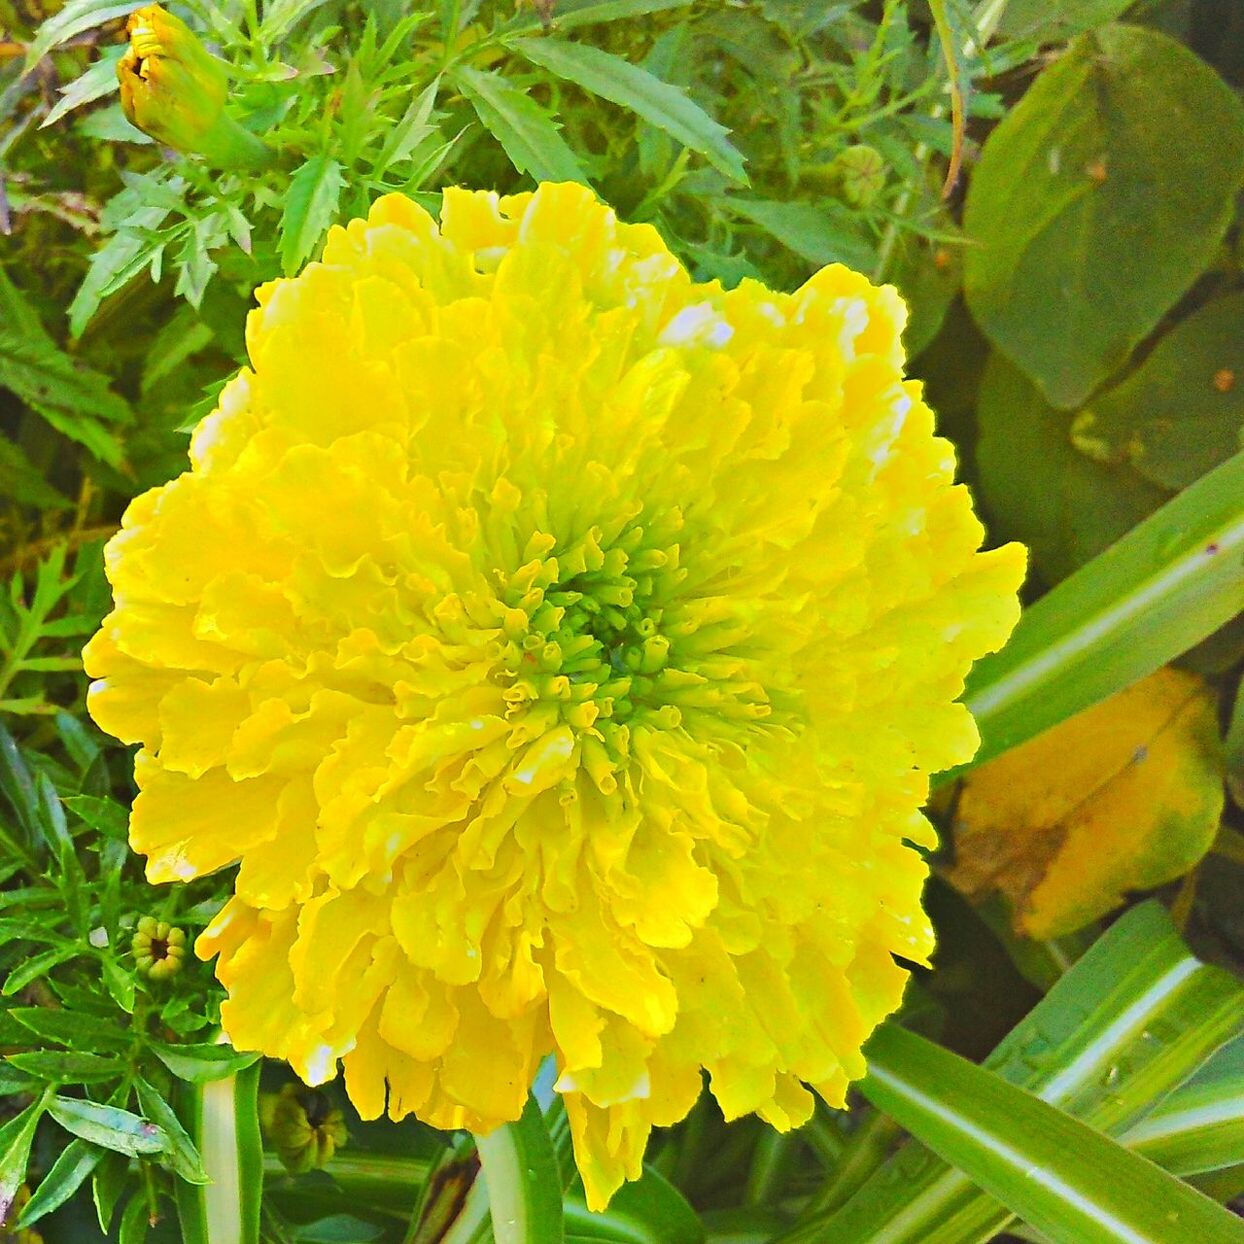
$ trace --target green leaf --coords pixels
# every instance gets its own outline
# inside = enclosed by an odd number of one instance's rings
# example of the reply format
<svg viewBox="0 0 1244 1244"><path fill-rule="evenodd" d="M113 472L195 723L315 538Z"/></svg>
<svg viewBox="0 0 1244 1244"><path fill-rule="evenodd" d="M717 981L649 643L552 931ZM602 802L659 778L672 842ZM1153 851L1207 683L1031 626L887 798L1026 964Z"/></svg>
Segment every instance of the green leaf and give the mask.
<svg viewBox="0 0 1244 1244"><path fill-rule="evenodd" d="M556 1159L539 1104L530 1096L522 1116L517 1122L504 1125L476 1141L486 1183L495 1244L560 1244L564 1235L561 1185Z"/></svg>
<svg viewBox="0 0 1244 1244"><path fill-rule="evenodd" d="M483 126L498 140L516 169L529 174L537 181L573 181L588 185L587 178L573 152L562 137L548 113L519 88L501 75L460 66L453 73L454 82L470 102Z"/></svg>
<svg viewBox="0 0 1244 1244"><path fill-rule="evenodd" d="M161 1128L168 1140L167 1152L170 1168L182 1179L191 1184L206 1184L209 1180L200 1155L193 1141L184 1128L173 1108L148 1082L140 1078L135 1085L139 1103L146 1117Z"/></svg>
<svg viewBox="0 0 1244 1244"><path fill-rule="evenodd" d="M258 1114L259 1063L236 1074L207 1084L178 1085L173 1105L194 1148L202 1157L209 1183L202 1185L178 1181L175 1192L183 1244L258 1244L263 1183L263 1155Z"/></svg>
<svg viewBox="0 0 1244 1244"><path fill-rule="evenodd" d="M122 1155L108 1151L95 1171L92 1181L92 1198L101 1231L108 1234L118 1201L128 1182L128 1159Z"/></svg>
<svg viewBox="0 0 1244 1244"><path fill-rule="evenodd" d="M1206 304L1164 336L1138 369L1120 384L1090 401L1073 422L1070 438L1080 451L1102 462L1127 463L1152 483L1177 491L1237 452L1244 423L1244 337L1239 328L1244 319L1244 294L1235 293Z"/></svg>
<svg viewBox="0 0 1244 1244"><path fill-rule="evenodd" d="M325 231L334 222L344 182L340 162L325 155L316 155L304 162L290 178L285 197L285 207L280 226L280 251L283 269L286 275L293 275L313 252Z"/></svg>
<svg viewBox="0 0 1244 1244"><path fill-rule="evenodd" d="M93 1083L120 1078L124 1071L124 1064L116 1059L88 1053L44 1051L31 1051L7 1056L6 1061L18 1069L45 1081L56 1083Z"/></svg>
<svg viewBox="0 0 1244 1244"><path fill-rule="evenodd" d="M54 1009L47 1007L27 1007L8 1010L8 1016L32 1033L52 1043L73 1047L77 1050L124 1049L132 1040L132 1035L94 1016L90 1016L65 1009Z"/></svg>
<svg viewBox="0 0 1244 1244"><path fill-rule="evenodd" d="M109 379L79 364L62 351L41 328L37 330L7 324L0 327L0 387L7 388L60 433L84 445L96 457L114 467L120 465L122 453L113 431L104 425L129 423L133 416L127 403L109 389Z"/></svg>
<svg viewBox="0 0 1244 1244"><path fill-rule="evenodd" d="M1034 38L1044 42L1063 40L1115 20L1134 4L1135 0L1011 0L1004 10L997 29L999 34L1012 39Z"/></svg>
<svg viewBox="0 0 1244 1244"><path fill-rule="evenodd" d="M736 197L725 200L733 212L757 224L783 245L817 267L836 262L845 264L858 270L871 270L877 260L872 246L860 230L855 218L849 210L826 200L818 204L801 201L776 201Z"/></svg>
<svg viewBox="0 0 1244 1244"><path fill-rule="evenodd" d="M1056 583L1108 548L1168 499L1169 494L1135 472L1129 464L1096 461L1076 449L1071 440L1072 416L1049 407L1034 384L1002 356L995 353L986 366L979 390L977 415L980 434L976 455L982 501L999 538L1018 539L1029 547L1035 571L1046 584Z"/></svg>
<svg viewBox="0 0 1244 1244"><path fill-rule="evenodd" d="M74 943L66 943L34 956L26 960L7 977L3 986L0 990L0 995L10 996L46 974L52 968L84 953L84 948Z"/></svg>
<svg viewBox="0 0 1244 1244"><path fill-rule="evenodd" d="M32 464L18 445L7 439L0 439L0 494L17 504L53 510L67 508L70 504L67 498L46 482L37 468Z"/></svg>
<svg viewBox="0 0 1244 1244"><path fill-rule="evenodd" d="M964 700L975 718L983 740L973 764L1009 749L1153 672L1244 611L1244 455L1243 451L1181 493L1025 612L1005 648L977 663L969 678Z"/></svg>
<svg viewBox="0 0 1244 1244"><path fill-rule="evenodd" d="M1164 908L1151 901L1127 912L1062 976L1035 1009L986 1058L984 1066L1002 1078L1102 1130L1120 1134L1193 1071L1244 1023L1244 990L1222 970L1199 963L1185 948ZM830 1237L838 1244L949 1244L988 1239L1005 1227L1011 1215L961 1172L911 1141L853 1193L825 1208L838 1212L808 1218L783 1244L806 1244ZM893 1141L887 1133L882 1145L887 1149Z"/></svg>
<svg viewBox="0 0 1244 1244"><path fill-rule="evenodd" d="M557 30L563 31L587 25L630 19L668 10L690 7L691 0L565 0L557 4L554 18ZM537 28L540 23L537 15L516 14L509 29L513 30Z"/></svg>
<svg viewBox="0 0 1244 1244"><path fill-rule="evenodd" d="M45 1108L44 1100L40 1098L0 1128L0 1227L7 1222L10 1209L18 1190L24 1182L34 1135Z"/></svg>
<svg viewBox="0 0 1244 1244"><path fill-rule="evenodd" d="M169 1143L165 1132L154 1123L131 1112L85 1099L56 1096L48 1104L48 1112L60 1125L73 1134L96 1145L131 1156L148 1155L167 1151Z"/></svg>
<svg viewBox="0 0 1244 1244"><path fill-rule="evenodd" d="M106 1152L80 1139L75 1139L63 1149L54 1163L41 1180L23 1210L17 1225L19 1231L27 1228L68 1201L99 1165Z"/></svg>
<svg viewBox="0 0 1244 1244"><path fill-rule="evenodd" d="M682 89L665 82L643 68L590 44L569 42L552 38L510 39L509 46L537 66L598 96L628 109L705 158L728 178L745 184L744 158L729 141L727 130L706 113Z"/></svg>
<svg viewBox="0 0 1244 1244"><path fill-rule="evenodd" d="M60 10L42 24L27 49L24 71L29 72L47 52L86 30L93 29L125 16L142 6L144 0L125 0L119 4L116 0L70 0Z"/></svg>
<svg viewBox="0 0 1244 1244"><path fill-rule="evenodd" d="M70 111L117 91L119 87L117 75L117 63L125 49L121 47L103 49L99 58L78 77L68 84L60 88L61 97L42 122L39 128L45 128L53 124Z"/></svg>
<svg viewBox="0 0 1244 1244"><path fill-rule="evenodd" d="M1140 1241L1186 1239L1208 1244L1242 1244L1244 1223L1203 1195L1107 1137L1001 1078L918 1036L886 1023L873 1035L866 1048L869 1070L859 1089L873 1103L1033 1227L1054 1239L1085 1244L1136 1244Z"/></svg>
<svg viewBox="0 0 1244 1244"><path fill-rule="evenodd" d="M965 257L965 290L973 315L991 341L1035 380L1055 407L1075 407L1124 362L1208 263L1232 217L1235 193L1244 179L1244 106L1214 71L1183 46L1153 30L1114 25L1076 40L1066 55L1050 66L986 141L968 193L964 222L971 243Z"/></svg>
<svg viewBox="0 0 1244 1244"><path fill-rule="evenodd" d="M85 795L65 797L64 805L86 824L108 838L125 841L128 831L128 811L114 800Z"/></svg>
<svg viewBox="0 0 1244 1244"><path fill-rule="evenodd" d="M565 1229L574 1239L620 1241L626 1244L702 1244L705 1238L704 1228L697 1214L678 1191L652 1167L646 1166L640 1180L623 1184L604 1211L594 1214L575 1196L564 1203Z"/></svg>
<svg viewBox="0 0 1244 1244"><path fill-rule="evenodd" d="M203 1084L232 1076L255 1063L260 1056L255 1053L243 1053L233 1050L229 1045L205 1044L168 1045L151 1041L148 1048L175 1077L190 1083Z"/></svg>

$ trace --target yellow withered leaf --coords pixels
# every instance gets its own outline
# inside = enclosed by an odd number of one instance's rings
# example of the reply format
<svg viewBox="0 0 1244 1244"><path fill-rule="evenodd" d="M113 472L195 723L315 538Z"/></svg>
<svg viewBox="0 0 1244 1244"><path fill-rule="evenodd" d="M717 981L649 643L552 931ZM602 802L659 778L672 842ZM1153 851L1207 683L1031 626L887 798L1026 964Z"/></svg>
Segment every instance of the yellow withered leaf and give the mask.
<svg viewBox="0 0 1244 1244"><path fill-rule="evenodd" d="M949 879L971 899L997 890L1010 898L1016 931L1041 940L1073 931L1117 906L1128 892L1151 888L1184 874L1205 854L1215 836L1223 805L1223 762L1213 694L1199 677L1173 668L1166 668L975 771L965 780L955 813L956 862Z"/></svg>

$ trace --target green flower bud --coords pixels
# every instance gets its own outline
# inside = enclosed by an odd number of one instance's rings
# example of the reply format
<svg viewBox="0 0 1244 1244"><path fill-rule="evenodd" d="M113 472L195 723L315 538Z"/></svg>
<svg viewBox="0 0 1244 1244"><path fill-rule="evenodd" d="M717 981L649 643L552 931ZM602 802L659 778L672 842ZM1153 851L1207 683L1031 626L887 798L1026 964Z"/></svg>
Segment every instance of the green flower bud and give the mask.
<svg viewBox="0 0 1244 1244"><path fill-rule="evenodd" d="M873 147L861 143L847 148L837 156L830 166L838 186L842 199L851 206L866 207L875 202L885 188L888 168L882 155Z"/></svg>
<svg viewBox="0 0 1244 1244"><path fill-rule="evenodd" d="M286 1084L276 1095L265 1095L261 1105L261 1120L265 1133L287 1170L294 1174L300 1174L323 1167L347 1140L347 1132L342 1111L332 1106L327 1096L321 1091L298 1084Z"/></svg>
<svg viewBox="0 0 1244 1244"><path fill-rule="evenodd" d="M131 45L117 64L122 109L131 123L163 144L183 152L199 154L217 167L260 168L271 160L273 154L259 138L244 129L224 110L228 93L227 65L209 52L186 24L157 5L150 5L131 13L127 25Z"/></svg>
<svg viewBox="0 0 1244 1244"><path fill-rule="evenodd" d="M186 952L186 936L183 930L145 915L139 919L131 944L138 971L153 980L167 979L180 971Z"/></svg>

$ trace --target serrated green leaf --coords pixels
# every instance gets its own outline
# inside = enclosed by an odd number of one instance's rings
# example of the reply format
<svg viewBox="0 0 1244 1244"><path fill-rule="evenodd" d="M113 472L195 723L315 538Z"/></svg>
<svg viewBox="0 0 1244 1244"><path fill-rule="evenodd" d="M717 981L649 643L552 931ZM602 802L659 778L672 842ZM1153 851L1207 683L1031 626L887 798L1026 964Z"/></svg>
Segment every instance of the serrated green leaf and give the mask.
<svg viewBox="0 0 1244 1244"><path fill-rule="evenodd" d="M509 45L532 63L599 96L628 109L705 158L724 175L737 182L747 183L743 155L729 142L729 131L706 113L683 90L609 52L586 43L575 43L552 38L509 39Z"/></svg>
<svg viewBox="0 0 1244 1244"><path fill-rule="evenodd" d="M125 1048L133 1039L131 1034L94 1016L88 1016L70 1010L45 1007L15 1007L7 1012L8 1017L28 1032L53 1043L91 1052L99 1052Z"/></svg>
<svg viewBox="0 0 1244 1244"><path fill-rule="evenodd" d="M122 47L104 48L99 58L78 77L68 84L60 88L60 98L42 122L39 128L45 128L53 124L70 111L115 92L119 89L117 74L117 63L124 51Z"/></svg>
<svg viewBox="0 0 1244 1244"><path fill-rule="evenodd" d="M280 249L283 271L292 276L313 252L328 227L334 222L344 181L340 162L325 155L316 155L304 162L291 177L285 197L285 206L280 227Z"/></svg>
<svg viewBox="0 0 1244 1244"><path fill-rule="evenodd" d="M73 943L65 943L27 959L9 974L0 990L0 995L9 996L24 988L32 982L42 977L54 967L84 953L85 949Z"/></svg>
<svg viewBox="0 0 1244 1244"><path fill-rule="evenodd" d="M575 181L587 185L587 178L574 153L565 142L548 113L519 88L499 74L460 66L452 73L455 83L470 102L482 124L500 143L517 170L530 174L537 181Z"/></svg>
<svg viewBox="0 0 1244 1244"><path fill-rule="evenodd" d="M27 49L24 71L29 72L49 51L84 31L96 28L126 15L143 6L143 0L75 0L71 0L42 24Z"/></svg>

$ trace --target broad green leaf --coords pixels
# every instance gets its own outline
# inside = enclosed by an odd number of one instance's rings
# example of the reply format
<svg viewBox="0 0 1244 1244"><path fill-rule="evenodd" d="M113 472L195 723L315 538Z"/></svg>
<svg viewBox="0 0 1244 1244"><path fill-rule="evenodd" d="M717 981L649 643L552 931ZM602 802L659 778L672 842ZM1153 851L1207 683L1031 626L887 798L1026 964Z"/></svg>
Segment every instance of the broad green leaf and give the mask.
<svg viewBox="0 0 1244 1244"><path fill-rule="evenodd" d="M193 1083L205 1083L231 1076L255 1063L259 1055L252 1053L239 1053L227 1045L199 1044L167 1045L151 1041L149 1048L176 1078Z"/></svg>
<svg viewBox="0 0 1244 1244"><path fill-rule="evenodd" d="M1151 901L1127 912L1058 980L1037 1007L987 1057L984 1065L1001 1077L1099 1129L1120 1134L1185 1079L1244 1025L1244 989L1227 974L1190 956L1161 905ZM953 1244L987 1240L1007 1225L1011 1214L960 1171L911 1141L866 1181L834 1214L811 1217L783 1239L783 1244L809 1244L826 1238L844 1244ZM882 1128L883 1148L893 1142Z"/></svg>
<svg viewBox="0 0 1244 1244"><path fill-rule="evenodd" d="M1050 66L986 141L969 190L963 223L970 242L965 258L965 290L973 315L991 341L1035 380L1055 407L1076 407L1121 365L1204 268L1233 216L1235 193L1244 179L1244 106L1214 71L1176 41L1149 29L1112 26L1078 38L1066 55Z"/></svg>
<svg viewBox="0 0 1244 1244"><path fill-rule="evenodd" d="M1122 1142L1174 1174L1186 1176L1233 1166L1244 1160L1244 1038L1237 1038L1222 1048L1188 1081L1159 1104L1149 1115L1125 1131Z"/></svg>
<svg viewBox="0 0 1244 1244"><path fill-rule="evenodd" d="M31 1051L7 1056L6 1061L19 1070L52 1083L94 1083L120 1078L124 1071L124 1063L118 1059L87 1053L47 1051Z"/></svg>
<svg viewBox="0 0 1244 1244"><path fill-rule="evenodd" d="M1092 399L1073 421L1070 438L1079 450L1098 461L1129 464L1140 475L1162 487L1178 491L1237 452L1244 421L1244 294L1236 293L1207 303L1165 335L1136 371L1116 387Z"/></svg>
<svg viewBox="0 0 1244 1244"><path fill-rule="evenodd" d="M1096 461L1076 449L1071 439L1072 415L1050 408L1035 385L1001 355L995 353L986 366L979 390L977 416L980 436L976 454L982 500L998 538L1018 539L1030 549L1034 569L1046 584L1056 583L1110 546L1166 501L1170 494L1139 475L1127 464Z"/></svg>
<svg viewBox="0 0 1244 1244"><path fill-rule="evenodd" d="M313 252L328 227L334 222L344 181L340 162L322 154L309 158L290 176L280 228L280 251L283 270L286 275L293 275Z"/></svg>
<svg viewBox="0 0 1244 1244"><path fill-rule="evenodd" d="M145 0L124 0L120 3L115 0L70 0L60 10L42 24L27 49L24 71L29 72L47 52L86 30L93 29L127 15L142 6Z"/></svg>
<svg viewBox="0 0 1244 1244"><path fill-rule="evenodd" d="M50 1099L47 1109L53 1119L72 1134L99 1146L133 1156L156 1154L168 1150L168 1137L161 1128L149 1120L122 1109L85 1099L57 1096Z"/></svg>
<svg viewBox="0 0 1244 1244"><path fill-rule="evenodd" d="M1169 666L972 771L966 776L954 807L955 862L947 879L975 902L998 890L1009 899L1016 933L1042 941L1072 933L1122 904L1126 893L1149 890L1185 874L1207 853L1217 833L1224 803L1222 749L1218 728L1217 696L1198 676Z"/></svg>
<svg viewBox="0 0 1244 1244"><path fill-rule="evenodd" d="M115 92L119 89L117 74L117 63L124 51L123 47L105 48L97 60L86 69L79 77L60 89L61 97L42 122L40 128L45 128L53 124L70 111Z"/></svg>
<svg viewBox="0 0 1244 1244"><path fill-rule="evenodd" d="M998 24L998 34L1012 39L1033 38L1046 42L1061 40L1105 24L1121 16L1134 4L1136 0L1009 0Z"/></svg>
<svg viewBox="0 0 1244 1244"><path fill-rule="evenodd" d="M726 201L732 211L758 225L785 246L816 267L838 262L860 270L872 270L876 255L849 210L828 200L818 205L810 202L749 199L733 197Z"/></svg>
<svg viewBox="0 0 1244 1244"><path fill-rule="evenodd" d="M17 1225L19 1229L24 1229L61 1206L72 1196L99 1165L106 1151L77 1138L63 1149L52 1166L43 1177L23 1209Z"/></svg>
<svg viewBox="0 0 1244 1244"><path fill-rule="evenodd" d="M1244 1223L1197 1191L1092 1128L990 1072L918 1036L885 1023L865 1046L869 1069L859 1091L919 1139L1039 1232L1071 1244L1139 1244L1143 1241L1196 1240L1203 1244L1242 1244Z"/></svg>
<svg viewBox="0 0 1244 1244"><path fill-rule="evenodd" d="M460 66L453 73L454 81L472 105L481 123L499 142L516 169L529 174L537 181L574 181L587 184L587 178L573 152L562 137L549 114L523 91L501 75Z"/></svg>
<svg viewBox="0 0 1244 1244"><path fill-rule="evenodd" d="M531 62L596 95L628 109L706 159L723 174L736 182L747 182L743 157L729 141L727 130L701 109L682 89L661 80L643 68L595 46L550 38L510 39L509 45Z"/></svg>
<svg viewBox="0 0 1244 1244"><path fill-rule="evenodd" d="M982 744L973 763L979 763L1021 743L1159 668L1244 611L1244 455L1243 451L1189 487L1025 612L1005 649L978 662L968 680L965 700L980 729Z"/></svg>
<svg viewBox="0 0 1244 1244"><path fill-rule="evenodd" d="M36 1129L45 1109L44 1099L40 1098L34 1102L0 1128L0 1227L7 1223L10 1210L18 1190L24 1182L31 1148Z"/></svg>
<svg viewBox="0 0 1244 1244"><path fill-rule="evenodd" d="M540 1108L533 1096L529 1098L521 1118L476 1139L487 1192L495 1244L560 1244L564 1234L561 1184L556 1160Z"/></svg>
<svg viewBox="0 0 1244 1244"><path fill-rule="evenodd" d="M183 1244L258 1244L263 1182L263 1156L258 1113L259 1063L227 1078L204 1084L178 1086L174 1107L194 1148L199 1152L209 1183L201 1185L178 1181L175 1192Z"/></svg>

